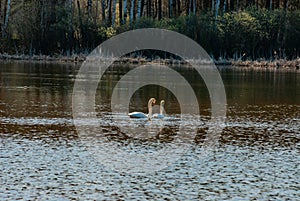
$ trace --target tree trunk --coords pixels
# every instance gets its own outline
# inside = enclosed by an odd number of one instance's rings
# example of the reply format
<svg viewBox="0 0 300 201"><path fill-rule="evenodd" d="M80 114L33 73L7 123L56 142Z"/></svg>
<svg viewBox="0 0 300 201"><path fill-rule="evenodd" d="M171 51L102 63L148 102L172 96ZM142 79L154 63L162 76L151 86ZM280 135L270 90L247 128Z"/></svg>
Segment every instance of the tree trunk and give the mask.
<svg viewBox="0 0 300 201"><path fill-rule="evenodd" d="M119 22L121 25L123 20L123 16L122 11L123 13L123 8L122 3L123 5L123 0L119 0Z"/></svg>
<svg viewBox="0 0 300 201"><path fill-rule="evenodd" d="M5 14L4 23L2 30L2 37L4 37L6 33L6 28L7 30L9 20L10 12L11 0L6 0L5 11L7 11L3 14Z"/></svg>
<svg viewBox="0 0 300 201"><path fill-rule="evenodd" d="M44 38L45 28L45 19L44 14L45 4L44 0L40 1L40 38L41 36L40 40L41 42Z"/></svg>
<svg viewBox="0 0 300 201"><path fill-rule="evenodd" d="M99 4L98 0L96 0L96 10L94 18L94 23L96 26L98 17Z"/></svg>
<svg viewBox="0 0 300 201"><path fill-rule="evenodd" d="M102 21L103 21L107 20L104 18L106 18L105 16L105 12L106 8L105 10L106 6L105 1L107 0L103 0L101 1L102 15Z"/></svg>
<svg viewBox="0 0 300 201"><path fill-rule="evenodd" d="M80 2L81 1L77 0L78 14L78 15L80 26L81 37L84 38L85 33L83 31L83 26L82 17L80 5ZM80 38L78 42L79 42L79 48L80 48L82 44Z"/></svg>
<svg viewBox="0 0 300 201"><path fill-rule="evenodd" d="M220 5L220 0L217 0L216 4L215 15L215 19L217 19Z"/></svg>
<svg viewBox="0 0 300 201"><path fill-rule="evenodd" d="M289 6L289 0L285 0L284 5L284 9L287 10Z"/></svg>
<svg viewBox="0 0 300 201"><path fill-rule="evenodd" d="M111 24L113 28L115 26L116 14L116 4L117 0L113 0L112 13L112 24Z"/></svg>
<svg viewBox="0 0 300 201"><path fill-rule="evenodd" d="M161 20L162 18L162 0L158 0L158 20Z"/></svg>
<svg viewBox="0 0 300 201"><path fill-rule="evenodd" d="M78 0L77 0L78 14L80 24L80 28L82 28L83 23L82 22L82 17L80 5L80 1Z"/></svg>
<svg viewBox="0 0 300 201"><path fill-rule="evenodd" d="M7 0L5 0L4 5L3 19L3 26L5 22L5 15L7 7ZM0 0L0 1L1 1L2 0ZM2 26L2 28L3 28L3 27Z"/></svg>
<svg viewBox="0 0 300 201"><path fill-rule="evenodd" d="M177 0L174 0L173 3L172 8L173 6L173 16L177 16Z"/></svg>
<svg viewBox="0 0 300 201"><path fill-rule="evenodd" d="M147 12L147 17L151 17L151 15L152 5L151 0L147 0L147 9L146 14Z"/></svg>
<svg viewBox="0 0 300 201"><path fill-rule="evenodd" d="M274 9L279 9L280 7L280 0L277 0L276 3L276 8L274 5Z"/></svg>
<svg viewBox="0 0 300 201"><path fill-rule="evenodd" d="M286 44L287 38L288 27L289 25L288 14L287 10L288 6L288 0L285 0L284 5L285 3L284 8L284 14L285 12L284 17L284 28L283 32L284 30L283 37L283 43Z"/></svg>
<svg viewBox="0 0 300 201"><path fill-rule="evenodd" d="M134 17L134 10L135 4L135 0L131 0L130 16L130 25L132 25Z"/></svg>
<svg viewBox="0 0 300 201"><path fill-rule="evenodd" d="M138 0L135 0L134 3L133 7L134 5L133 9L133 21L137 20L136 19L136 11L137 13L136 5Z"/></svg>
<svg viewBox="0 0 300 201"><path fill-rule="evenodd" d="M87 7L88 17L90 18L92 15L92 0L88 0L87 3Z"/></svg>
<svg viewBox="0 0 300 201"><path fill-rule="evenodd" d="M112 22L112 11L111 6L112 8L111 4L111 0L108 0L107 4L108 6L108 20L107 21L110 26Z"/></svg>
<svg viewBox="0 0 300 201"><path fill-rule="evenodd" d="M138 4L137 13L137 20L139 21L141 17L141 6L142 0L138 0Z"/></svg>
<svg viewBox="0 0 300 201"><path fill-rule="evenodd" d="M126 24L127 20L127 0L124 0L124 4L123 11L124 15L123 18L124 16L123 20L123 24Z"/></svg>
<svg viewBox="0 0 300 201"><path fill-rule="evenodd" d="M152 17L153 19L157 19L158 15L158 1L156 0L154 2L153 12L151 13L153 13Z"/></svg>
<svg viewBox="0 0 300 201"><path fill-rule="evenodd" d="M181 13L181 1L179 0L177 0L177 15L178 17Z"/></svg>
<svg viewBox="0 0 300 201"><path fill-rule="evenodd" d="M144 16L144 12L145 0L141 0L141 16Z"/></svg>
<svg viewBox="0 0 300 201"><path fill-rule="evenodd" d="M189 0L187 0L182 4L184 5L185 15L187 16L189 13Z"/></svg>
<svg viewBox="0 0 300 201"><path fill-rule="evenodd" d="M0 28L3 28L1 27L2 15L2 0L0 0Z"/></svg>
<svg viewBox="0 0 300 201"><path fill-rule="evenodd" d="M230 11L233 11L234 9L234 0L230 0Z"/></svg>
<svg viewBox="0 0 300 201"><path fill-rule="evenodd" d="M68 27L69 25L68 30L68 43L67 52L67 56L70 56L72 54L73 44L73 25L72 27L73 23L73 0L69 0L68 8L69 12Z"/></svg>
<svg viewBox="0 0 300 201"><path fill-rule="evenodd" d="M169 0L169 17L170 19L173 15L173 0Z"/></svg>
<svg viewBox="0 0 300 201"><path fill-rule="evenodd" d="M196 12L196 8L197 4L196 6L196 0L193 0L193 13L195 16Z"/></svg>

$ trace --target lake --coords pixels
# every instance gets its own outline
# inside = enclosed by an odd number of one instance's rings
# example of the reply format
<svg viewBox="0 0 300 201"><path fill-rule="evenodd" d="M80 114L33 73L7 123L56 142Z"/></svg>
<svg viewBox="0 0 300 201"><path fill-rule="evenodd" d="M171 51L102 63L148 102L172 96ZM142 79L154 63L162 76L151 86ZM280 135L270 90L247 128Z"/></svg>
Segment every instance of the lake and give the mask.
<svg viewBox="0 0 300 201"><path fill-rule="evenodd" d="M130 101L129 110L147 112L147 101L151 97L158 99L154 109L157 113L160 100L165 99L166 119L162 121L132 120L123 114L116 124L111 117L111 98L113 91L119 80L133 68L132 66L112 66L99 82L95 99L95 109L98 119L97 124L100 128L98 136L91 141L83 139L78 133L74 125L72 113L72 97L74 82L80 66L76 64L35 63L24 62L0 62L0 200L147 200L298 200L300 196L300 166L300 72L296 71L229 67L218 67L225 86L227 101L227 116L223 130L215 147L208 152L204 152L203 142L211 113L211 106L209 93L200 75L192 68L178 66L173 68L189 82L199 101L200 115L198 120L189 121L180 120L180 105L175 95L165 88L155 85L149 85L139 88L133 95ZM99 159L97 150L102 148L96 140L104 139L126 153L136 152L147 153L169 147L175 142L180 125L184 128L196 128L195 138L187 144L189 148L178 158L159 170L142 174L130 174L125 171L120 170L120 166L113 168ZM151 136L137 136L141 133L139 129L148 129ZM138 161L134 165L135 158L131 157L130 161L124 161L138 167ZM125 133L126 128L135 128ZM160 129L158 134L152 127ZM146 168L155 168L151 164ZM110 164L114 164L114 156ZM108 155L102 157L110 159Z"/></svg>

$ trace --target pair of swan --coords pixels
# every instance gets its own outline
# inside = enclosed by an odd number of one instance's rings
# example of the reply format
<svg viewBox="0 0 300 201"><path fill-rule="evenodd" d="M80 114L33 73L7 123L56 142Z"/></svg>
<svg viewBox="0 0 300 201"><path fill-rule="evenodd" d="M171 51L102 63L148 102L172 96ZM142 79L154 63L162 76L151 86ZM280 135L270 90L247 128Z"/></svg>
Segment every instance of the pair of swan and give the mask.
<svg viewBox="0 0 300 201"><path fill-rule="evenodd" d="M152 106L155 104L156 100L155 98L150 98L148 102L148 114L142 113L144 112L133 112L128 114L130 118L148 118L150 119L151 117L156 118L160 118L158 119L164 118L163 112L164 110L164 105L165 101L163 99L160 103L160 114L156 114L152 115Z"/></svg>

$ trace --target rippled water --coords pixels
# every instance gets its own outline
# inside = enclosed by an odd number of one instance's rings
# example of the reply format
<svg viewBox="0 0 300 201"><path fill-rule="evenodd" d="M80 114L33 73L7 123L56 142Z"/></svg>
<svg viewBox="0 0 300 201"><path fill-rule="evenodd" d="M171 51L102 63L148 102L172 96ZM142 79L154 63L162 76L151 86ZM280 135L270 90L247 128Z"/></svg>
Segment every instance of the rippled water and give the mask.
<svg viewBox="0 0 300 201"><path fill-rule="evenodd" d="M187 78L200 98L201 122L180 122L186 126L196 127L198 133L190 143L190 148L183 156L166 168L150 174L128 174L106 168L90 150L78 135L73 124L71 99L74 80L79 66L72 65L19 63L0 63L0 70L0 192L0 200L15 200L19 199L30 200L69 200L73 199L86 200L234 200L298 200L300 196L299 164L300 158L300 72L278 72L270 70L260 70L228 68L219 68L225 85L228 103L227 119L217 147L203 157L203 140L207 131L207 121L210 115L210 106L208 93L201 79L190 69L180 68L176 69ZM147 108L144 104L150 96L166 100L166 111L168 116L160 133L154 132L150 138L136 140L128 133L124 133L111 121L109 95L118 79L128 71L128 67L113 68L106 78L110 81L104 81L99 85L96 100L97 116L101 118L99 134L110 142L116 144L125 151L140 150L155 146L168 146L176 137L180 109L176 98L165 89L154 86L143 87L134 95L130 106L131 110L141 110L146 112ZM145 128L159 124L130 120L123 116L120 122L129 127L139 126Z"/></svg>

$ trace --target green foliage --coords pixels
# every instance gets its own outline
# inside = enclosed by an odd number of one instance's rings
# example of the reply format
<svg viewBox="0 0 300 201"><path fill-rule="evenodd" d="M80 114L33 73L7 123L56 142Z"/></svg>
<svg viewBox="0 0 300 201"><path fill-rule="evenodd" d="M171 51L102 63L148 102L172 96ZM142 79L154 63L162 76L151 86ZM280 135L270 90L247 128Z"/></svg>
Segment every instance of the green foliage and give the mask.
<svg viewBox="0 0 300 201"><path fill-rule="evenodd" d="M285 30L286 36L284 39L286 43L286 51L287 55L291 55L292 58L295 58L300 52L300 10L294 12L292 12L287 15L287 19L288 23L285 25L286 29Z"/></svg>
<svg viewBox="0 0 300 201"><path fill-rule="evenodd" d="M258 19L253 16L251 12L247 11L242 11L238 13L226 13L222 16L219 16L218 21L218 34L220 38L221 43L221 47L223 51L230 55L240 51L245 52L246 50L253 51L257 46L259 42L260 34L262 34L261 30L261 26Z"/></svg>
<svg viewBox="0 0 300 201"><path fill-rule="evenodd" d="M244 53L249 57L256 59L260 57L267 59L274 57L276 51L277 57L279 52L281 57L284 57L286 48L287 50L291 44L289 45L285 39L290 38L288 33L293 33L296 39L299 35L296 30L300 25L299 21L293 20L293 25L286 15L286 11L282 10L277 10L271 11L263 9L249 8L249 9L239 12L226 13L218 18L218 30L222 43L219 47L231 57L237 52ZM294 12L290 12L295 19L300 19L299 16L295 16ZM287 31L287 27L293 27L291 31Z"/></svg>
<svg viewBox="0 0 300 201"><path fill-rule="evenodd" d="M197 42L212 56L216 58L244 58L256 59L260 58L271 59L277 56L284 58L294 58L300 55L300 11L295 3L297 0L291 1L291 9L281 9L269 10L262 8L252 7L248 7L238 11L228 12L224 12L216 18L213 12L204 10L194 15L192 14L188 15L184 14L169 18L164 16L161 20L150 17L143 16L138 20L120 25L116 22L113 27L109 24L107 19L103 20L97 20L94 16L95 13L86 13L83 6L79 7L70 1L59 1L55 3L51 1L37 1L29 0L23 2L22 8L15 12L10 19L8 30L8 34L1 40L0 52L32 54L63 54L68 55L76 53L88 53L98 45L109 38L115 35L132 29L156 27L175 31L184 34Z"/></svg>
<svg viewBox="0 0 300 201"><path fill-rule="evenodd" d="M239 12L226 12L219 16L216 20L211 12L203 13L199 15L180 16L176 18L164 18L159 21L149 18L142 18L132 26L124 25L118 28L118 33L138 28L148 28L153 27L162 28L179 32L195 40L209 53L216 58L221 57L229 59L231 58L254 59L262 58L267 59L272 59L276 56L291 58L295 56L299 50L300 44L300 11L293 11L289 12L282 9L273 10L273 11L251 7L247 9Z"/></svg>
<svg viewBox="0 0 300 201"><path fill-rule="evenodd" d="M115 29L112 27L106 27L102 26L98 28L98 34L99 38L103 39L101 40L106 40L116 35L116 29Z"/></svg>
<svg viewBox="0 0 300 201"><path fill-rule="evenodd" d="M274 52L279 53L280 57L284 57L287 49L291 53L295 52L295 49L299 49L299 32L300 22L299 11L295 12L290 12L287 19L285 10L276 10L272 11L250 7L246 10L238 12L228 12L221 15L215 20L213 14L209 12L198 15L180 16L176 18L164 18L159 21L149 18L142 18L134 23L133 26L125 25L119 27L117 33L119 33L133 29L155 27L176 31L185 35L195 40L209 53L216 58L220 57L227 58L244 58L255 59L260 58L271 59L275 56Z"/></svg>

